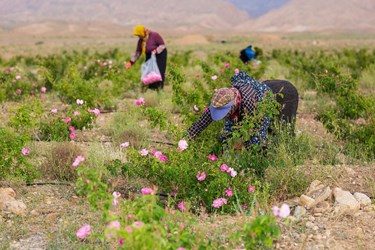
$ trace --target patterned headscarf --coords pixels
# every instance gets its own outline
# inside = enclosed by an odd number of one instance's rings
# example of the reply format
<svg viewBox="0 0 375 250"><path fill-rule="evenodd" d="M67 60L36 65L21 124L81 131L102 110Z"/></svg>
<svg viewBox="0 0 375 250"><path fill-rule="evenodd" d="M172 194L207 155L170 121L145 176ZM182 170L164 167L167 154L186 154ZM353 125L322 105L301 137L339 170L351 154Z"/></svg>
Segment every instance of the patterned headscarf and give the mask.
<svg viewBox="0 0 375 250"><path fill-rule="evenodd" d="M140 37L141 40L142 38L142 54L145 54L146 52L146 44L148 39L149 33L149 31L142 25L137 25L134 29L133 34L136 36Z"/></svg>
<svg viewBox="0 0 375 250"><path fill-rule="evenodd" d="M235 94L235 101L231 108L231 109L228 114L228 116L232 119L238 118L239 116L239 110L241 103L242 99L241 94L239 90L235 88L231 88L231 89Z"/></svg>

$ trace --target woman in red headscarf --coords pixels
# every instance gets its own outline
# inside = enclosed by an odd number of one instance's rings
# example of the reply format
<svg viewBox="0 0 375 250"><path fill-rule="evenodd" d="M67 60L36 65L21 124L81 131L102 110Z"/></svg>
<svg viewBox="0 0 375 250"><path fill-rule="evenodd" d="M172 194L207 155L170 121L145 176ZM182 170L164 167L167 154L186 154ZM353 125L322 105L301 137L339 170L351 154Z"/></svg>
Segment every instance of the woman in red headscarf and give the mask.
<svg viewBox="0 0 375 250"><path fill-rule="evenodd" d="M166 69L167 57L167 50L163 38L156 32L150 30L146 28L142 25L139 25L134 28L133 34L139 37L136 50L130 61L125 64L125 66L128 70L138 59L142 54L146 54L146 61L151 57L151 54L155 54L156 56L158 67L163 80L150 84L147 86L151 89L157 89L155 90L163 89L164 85L165 73Z"/></svg>

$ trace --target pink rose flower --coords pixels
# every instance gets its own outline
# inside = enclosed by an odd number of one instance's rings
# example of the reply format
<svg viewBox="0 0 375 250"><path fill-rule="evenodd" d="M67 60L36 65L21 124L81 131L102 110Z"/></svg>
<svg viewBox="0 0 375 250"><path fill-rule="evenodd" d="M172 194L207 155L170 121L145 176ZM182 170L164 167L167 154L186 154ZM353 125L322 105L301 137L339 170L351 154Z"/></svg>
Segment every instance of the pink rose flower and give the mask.
<svg viewBox="0 0 375 250"><path fill-rule="evenodd" d="M162 152L158 151L153 151L151 152L153 156L158 157L162 155Z"/></svg>
<svg viewBox="0 0 375 250"><path fill-rule="evenodd" d="M216 161L217 160L217 156L213 155L209 155L206 157L212 161Z"/></svg>
<svg viewBox="0 0 375 250"><path fill-rule="evenodd" d="M178 209L183 212L184 211L186 210L185 204L183 202L179 202L178 205Z"/></svg>
<svg viewBox="0 0 375 250"><path fill-rule="evenodd" d="M90 113L94 113L97 117L100 113L100 110L96 108L94 109L90 109L88 110Z"/></svg>
<svg viewBox="0 0 375 250"><path fill-rule="evenodd" d="M279 207L275 206L272 207L273 214L274 216L278 216L279 214L279 209L280 211Z"/></svg>
<svg viewBox="0 0 375 250"><path fill-rule="evenodd" d="M116 191L115 190L112 194L115 199L116 197L116 199L120 197L121 195L121 193Z"/></svg>
<svg viewBox="0 0 375 250"><path fill-rule="evenodd" d="M89 235L90 234L91 226L89 225L85 225L83 226L79 229L78 230L76 233L76 236L81 239L83 239Z"/></svg>
<svg viewBox="0 0 375 250"><path fill-rule="evenodd" d="M159 155L158 157L159 161L164 162L165 162L169 159L164 155Z"/></svg>
<svg viewBox="0 0 375 250"><path fill-rule="evenodd" d="M119 238L119 245L122 246L124 241L124 239L123 238Z"/></svg>
<svg viewBox="0 0 375 250"><path fill-rule="evenodd" d="M109 233L106 235L107 239L115 238L115 234L114 233L119 230L120 230L120 222L118 221L111 221L107 227L108 230L112 231L112 233Z"/></svg>
<svg viewBox="0 0 375 250"><path fill-rule="evenodd" d="M250 186L249 185L248 190L250 193L254 193L255 191L255 187L254 186Z"/></svg>
<svg viewBox="0 0 375 250"><path fill-rule="evenodd" d="M72 132L69 136L71 140L74 140L76 138L76 134Z"/></svg>
<svg viewBox="0 0 375 250"><path fill-rule="evenodd" d="M48 90L47 89L46 87L41 87L41 92L44 93Z"/></svg>
<svg viewBox="0 0 375 250"><path fill-rule="evenodd" d="M290 214L290 209L289 205L288 205L284 203L280 208L279 215L279 217L284 218L288 217Z"/></svg>
<svg viewBox="0 0 375 250"><path fill-rule="evenodd" d="M223 204L227 204L227 199L223 198L219 198L215 200L214 199L212 206L215 208L220 208Z"/></svg>
<svg viewBox="0 0 375 250"><path fill-rule="evenodd" d="M148 187L144 188L142 188L141 191L143 195L148 195L153 193L153 189L152 189Z"/></svg>
<svg viewBox="0 0 375 250"><path fill-rule="evenodd" d="M237 175L237 171L236 171L232 168L228 168L227 173L228 173L233 177L235 177Z"/></svg>
<svg viewBox="0 0 375 250"><path fill-rule="evenodd" d="M229 197L233 196L233 193L231 188L228 188L225 193L227 194L225 195Z"/></svg>
<svg viewBox="0 0 375 250"><path fill-rule="evenodd" d="M272 209L274 216L278 216L282 218L287 218L290 214L290 209L289 205L284 203L279 209L277 206L272 207Z"/></svg>
<svg viewBox="0 0 375 250"><path fill-rule="evenodd" d="M142 106L144 103L144 99L145 98L141 97L137 100L136 100L135 104L137 105L135 106Z"/></svg>
<svg viewBox="0 0 375 250"><path fill-rule="evenodd" d="M202 172L198 172L196 176L196 177L198 181L202 181L206 179L206 173L204 172L200 173Z"/></svg>
<svg viewBox="0 0 375 250"><path fill-rule="evenodd" d="M222 164L220 168L221 171L226 172L227 172L229 168L226 164Z"/></svg>
<svg viewBox="0 0 375 250"><path fill-rule="evenodd" d="M147 156L149 152L148 151L147 149L142 149L140 152L141 155L143 156Z"/></svg>
<svg viewBox="0 0 375 250"><path fill-rule="evenodd" d="M115 206L117 206L119 202L118 201L115 197L112 201L112 205Z"/></svg>
<svg viewBox="0 0 375 250"><path fill-rule="evenodd" d="M188 146L188 144L186 140L180 140L178 143L178 148L182 151L184 151Z"/></svg>
<svg viewBox="0 0 375 250"><path fill-rule="evenodd" d="M25 148L22 148L22 154L25 155L29 155L29 150Z"/></svg>
<svg viewBox="0 0 375 250"><path fill-rule="evenodd" d="M72 165L73 167L77 167L81 162L85 160L85 158L83 156L79 155L79 157L78 155Z"/></svg>

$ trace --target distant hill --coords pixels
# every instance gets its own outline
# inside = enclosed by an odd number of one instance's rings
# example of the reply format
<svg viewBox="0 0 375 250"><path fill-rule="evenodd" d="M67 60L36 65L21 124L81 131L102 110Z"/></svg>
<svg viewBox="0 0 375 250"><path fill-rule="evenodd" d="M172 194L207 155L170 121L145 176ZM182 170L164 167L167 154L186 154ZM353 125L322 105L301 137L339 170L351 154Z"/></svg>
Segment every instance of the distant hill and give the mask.
<svg viewBox="0 0 375 250"><path fill-rule="evenodd" d="M174 32L202 32L206 33L211 31L228 32L321 32L329 31L340 32L375 32L375 0L203 0L108 0L14 0L8 1L2 0L0 4L0 30L14 30L37 34L53 31L57 27L67 26L66 31L75 31L79 33L79 27L86 27L90 30L90 25L100 25L110 32L112 24L114 30L120 30L124 27L130 28L137 24L143 24L153 29ZM65 29L54 31L63 34Z"/></svg>
<svg viewBox="0 0 375 250"><path fill-rule="evenodd" d="M375 32L375 0L312 0L291 0L279 8L271 10L266 14L258 18L254 21L249 21L236 27L239 30L247 30L267 32L312 32L317 31L322 32L326 31L333 32Z"/></svg>
<svg viewBox="0 0 375 250"><path fill-rule="evenodd" d="M113 23L118 25L131 26L138 24L150 25L155 28L165 28L182 30L199 29L226 30L249 19L247 12L239 9L227 1L223 0L211 0L207 1L195 0L180 0L176 1L166 0L113 0L109 1L105 0L53 0L43 1L13 0L11 1L0 1L0 23L4 26L11 27L21 24L29 24L33 22L59 21L70 22Z"/></svg>

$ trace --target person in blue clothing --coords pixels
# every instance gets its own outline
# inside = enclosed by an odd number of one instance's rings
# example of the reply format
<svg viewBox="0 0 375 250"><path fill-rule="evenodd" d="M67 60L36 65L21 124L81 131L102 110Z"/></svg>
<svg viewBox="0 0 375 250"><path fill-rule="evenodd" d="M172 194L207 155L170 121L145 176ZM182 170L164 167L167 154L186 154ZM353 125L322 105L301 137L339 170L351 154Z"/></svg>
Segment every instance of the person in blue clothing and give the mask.
<svg viewBox="0 0 375 250"><path fill-rule="evenodd" d="M244 49L240 51L240 59L246 64L251 61L256 59L259 55L260 53L261 55L261 50L258 48L257 47L253 48L252 45L250 45Z"/></svg>

